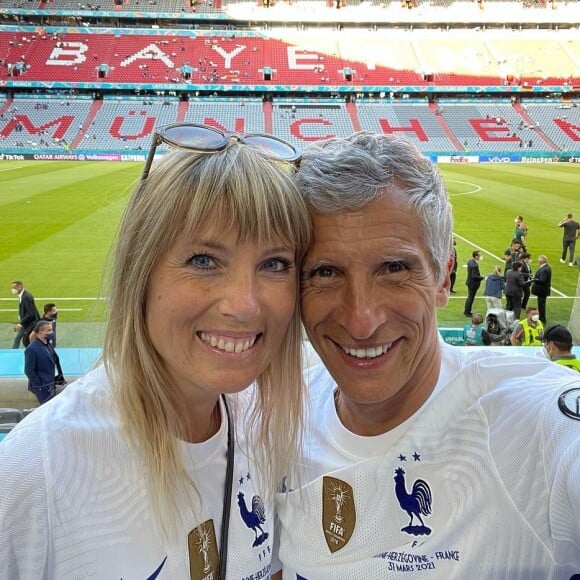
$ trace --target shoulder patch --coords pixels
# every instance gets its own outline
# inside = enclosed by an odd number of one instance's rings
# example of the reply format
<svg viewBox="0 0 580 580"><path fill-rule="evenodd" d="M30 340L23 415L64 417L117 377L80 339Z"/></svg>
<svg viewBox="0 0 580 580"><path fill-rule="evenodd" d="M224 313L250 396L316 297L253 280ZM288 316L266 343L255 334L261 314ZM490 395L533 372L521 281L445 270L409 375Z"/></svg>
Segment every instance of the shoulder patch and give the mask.
<svg viewBox="0 0 580 580"><path fill-rule="evenodd" d="M580 421L580 388L573 388L567 390L561 394L558 400L558 405L563 414L573 419Z"/></svg>

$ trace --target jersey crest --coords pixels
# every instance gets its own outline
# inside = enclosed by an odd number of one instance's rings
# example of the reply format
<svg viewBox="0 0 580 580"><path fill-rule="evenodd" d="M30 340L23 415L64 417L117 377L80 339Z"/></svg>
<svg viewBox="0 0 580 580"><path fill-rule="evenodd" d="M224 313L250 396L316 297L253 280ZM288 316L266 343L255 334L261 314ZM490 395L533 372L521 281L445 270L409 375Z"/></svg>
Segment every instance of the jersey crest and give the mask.
<svg viewBox="0 0 580 580"><path fill-rule="evenodd" d="M559 398L558 405L562 413L571 418L576 420L580 420L580 388L572 388L562 393Z"/></svg>
<svg viewBox="0 0 580 580"><path fill-rule="evenodd" d="M213 519L210 519L199 525L190 532L188 536L188 544L190 567L190 580L200 580L217 578L219 573L219 556Z"/></svg>
<svg viewBox="0 0 580 580"><path fill-rule="evenodd" d="M329 549L333 553L343 548L350 540L354 531L356 520L356 513L353 488L346 482L330 476L323 477L322 512L322 523L325 540Z"/></svg>
<svg viewBox="0 0 580 580"><path fill-rule="evenodd" d="M433 501L430 487L427 482L419 478L408 484L410 488L408 491L405 471L401 466L395 469L394 479L395 483L394 489L396 497L400 507L409 517L409 523L405 527L401 528L401 532L416 536L430 535L432 530L425 523L423 518L428 517L432 512L432 505ZM416 461L420 461L420 457L416 452L413 457ZM400 461L406 461L406 457L402 455L399 456Z"/></svg>

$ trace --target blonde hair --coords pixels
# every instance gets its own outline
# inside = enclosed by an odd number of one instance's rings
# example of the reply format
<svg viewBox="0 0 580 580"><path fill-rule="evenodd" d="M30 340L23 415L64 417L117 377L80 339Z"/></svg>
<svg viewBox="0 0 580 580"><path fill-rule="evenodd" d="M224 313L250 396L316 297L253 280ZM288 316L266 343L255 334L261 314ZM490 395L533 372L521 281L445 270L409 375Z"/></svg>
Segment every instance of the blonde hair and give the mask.
<svg viewBox="0 0 580 580"><path fill-rule="evenodd" d="M177 528L179 500L196 494L196 484L188 479L180 456L178 438L183 431L184 419L177 387L168 381L162 360L151 342L146 324L147 289L151 275L161 257L171 248L183 231L193 231L208 224L237 232L241 241L278 239L295 247L298 277L301 261L310 241L310 221L306 206L293 184L293 169L287 164L268 159L255 149L233 141L225 151L208 154L178 151L169 152L154 168L148 178L137 186L122 217L113 254L109 298L109 314L103 352L103 358L112 386L113 397L127 436L143 458L153 510L162 535L166 537ZM247 428L258 457L264 458L259 465L268 487L264 492L273 492L290 464L296 460L300 441L303 391L301 360L302 338L298 291L295 313L279 351L256 382L258 391L249 410L237 403L235 395L229 397L237 416L246 414Z"/></svg>

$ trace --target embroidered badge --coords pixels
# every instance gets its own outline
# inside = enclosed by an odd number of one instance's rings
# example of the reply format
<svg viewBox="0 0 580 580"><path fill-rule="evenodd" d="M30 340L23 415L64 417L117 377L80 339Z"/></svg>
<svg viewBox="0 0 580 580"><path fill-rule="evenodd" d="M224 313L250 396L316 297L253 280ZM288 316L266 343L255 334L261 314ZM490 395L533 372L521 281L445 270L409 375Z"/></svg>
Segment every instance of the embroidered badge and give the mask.
<svg viewBox="0 0 580 580"><path fill-rule="evenodd" d="M190 580L196 580L217 579L219 572L219 557L215 531L213 520L209 519L192 530L188 536L188 544L190 567Z"/></svg>
<svg viewBox="0 0 580 580"><path fill-rule="evenodd" d="M264 504L260 496L254 495L252 498L251 510L248 510L244 497L244 494L240 491L237 495L237 502L242 520L246 526L253 531L255 535L252 547L256 547L259 546L265 542L269 536L269 534L263 530L262 526L266 521L266 514Z"/></svg>
<svg viewBox="0 0 580 580"><path fill-rule="evenodd" d="M334 477L324 476L323 481L322 514L322 524L326 542L331 552L333 553L343 548L349 541L353 533L356 522L356 512L354 502L354 495L352 487L347 483Z"/></svg>
<svg viewBox="0 0 580 580"><path fill-rule="evenodd" d="M580 420L580 388L572 388L562 393L559 398L558 405L563 414L576 420Z"/></svg>
<svg viewBox="0 0 580 580"><path fill-rule="evenodd" d="M399 466L395 471L394 482L395 480L395 493L401 509L407 513L410 518L409 524L401 529L401 531L415 536L424 535L430 535L432 530L423 521L422 516L427 516L431 514L432 496L429 485L423 479L416 479L413 483L410 493L406 490L405 471Z"/></svg>

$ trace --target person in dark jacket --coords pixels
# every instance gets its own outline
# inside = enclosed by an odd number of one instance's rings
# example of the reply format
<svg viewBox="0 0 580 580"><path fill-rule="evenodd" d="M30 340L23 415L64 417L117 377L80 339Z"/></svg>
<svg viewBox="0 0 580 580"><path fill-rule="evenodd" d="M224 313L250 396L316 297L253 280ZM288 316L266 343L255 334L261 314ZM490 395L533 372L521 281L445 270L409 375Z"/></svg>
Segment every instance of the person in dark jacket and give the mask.
<svg viewBox="0 0 580 580"><path fill-rule="evenodd" d="M29 381L28 390L37 397L39 404L45 403L56 395L55 377L56 373L56 358L54 349L48 340L48 336L52 331L52 326L49 321L39 320L34 328L35 338L26 348L24 352L25 360L25 373Z"/></svg>
<svg viewBox="0 0 580 580"><path fill-rule="evenodd" d="M483 279L480 273L478 263L482 258L481 253L477 250L472 251L472 259L469 260L467 264L467 275L466 284L468 288L468 294L464 308L464 316L471 318L472 316L472 308L475 297Z"/></svg>
<svg viewBox="0 0 580 580"><path fill-rule="evenodd" d="M539 266L532 281L531 293L537 297L537 303L540 319L543 324L546 324L546 304L547 298L551 293L551 280L552 272L545 255L538 255L538 262Z"/></svg>
<svg viewBox="0 0 580 580"><path fill-rule="evenodd" d="M526 280L521 272L522 266L522 262L517 261L512 264L511 268L506 271L506 283L504 292L506 296L506 310L513 311L515 320L519 320L522 307L523 292L523 288L526 283Z"/></svg>
<svg viewBox="0 0 580 580"><path fill-rule="evenodd" d="M524 285L523 289L522 310L526 310L528 303L531 291L532 274L532 270L530 264L531 258L531 254L524 252L521 257L522 268L521 272L524 277L525 281L529 283Z"/></svg>
<svg viewBox="0 0 580 580"><path fill-rule="evenodd" d="M456 247L456 240L457 239L453 238L453 253L454 261L453 266L450 273L450 281L451 279L450 292L453 293L457 293L454 289L456 278L458 259Z"/></svg>
<svg viewBox="0 0 580 580"><path fill-rule="evenodd" d="M19 280L14 280L11 285L11 290L13 294L18 296L19 302L19 322L13 327L16 333L12 348L16 349L19 348L21 340L25 348L29 343L29 334L33 331L35 323L40 319L40 315L36 306L34 298L31 293L24 288L23 282Z"/></svg>

